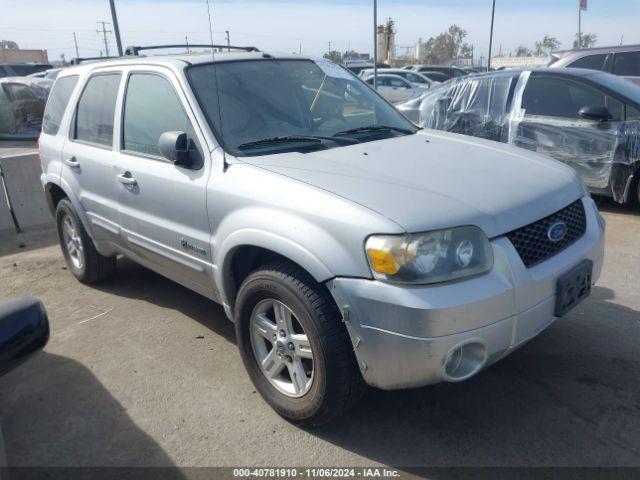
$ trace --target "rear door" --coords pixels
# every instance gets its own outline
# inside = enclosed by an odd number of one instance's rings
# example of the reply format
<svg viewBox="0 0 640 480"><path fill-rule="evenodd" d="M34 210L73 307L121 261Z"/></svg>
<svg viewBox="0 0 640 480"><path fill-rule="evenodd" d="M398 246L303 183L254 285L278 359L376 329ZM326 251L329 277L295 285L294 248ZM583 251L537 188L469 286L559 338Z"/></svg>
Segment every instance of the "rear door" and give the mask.
<svg viewBox="0 0 640 480"><path fill-rule="evenodd" d="M118 186L115 176L117 152L114 151L114 130L115 110L123 73L116 70L106 70L91 74L84 85L76 104L68 140L64 144L62 160L62 179L77 196L89 220L94 239L98 241L119 242L119 226L117 202Z"/></svg>
<svg viewBox="0 0 640 480"><path fill-rule="evenodd" d="M142 263L176 281L210 297L215 296L213 290L209 224L206 206L206 186L210 170L209 154L204 149L206 144L179 83L171 71L161 67L150 67L142 69L129 69L127 76L121 116L120 154L117 172L112 176L117 183L119 203L119 216L122 227L122 235L127 248ZM166 131L185 131L191 144L199 153L200 162L188 168L175 165L160 154L158 144L159 136Z"/></svg>

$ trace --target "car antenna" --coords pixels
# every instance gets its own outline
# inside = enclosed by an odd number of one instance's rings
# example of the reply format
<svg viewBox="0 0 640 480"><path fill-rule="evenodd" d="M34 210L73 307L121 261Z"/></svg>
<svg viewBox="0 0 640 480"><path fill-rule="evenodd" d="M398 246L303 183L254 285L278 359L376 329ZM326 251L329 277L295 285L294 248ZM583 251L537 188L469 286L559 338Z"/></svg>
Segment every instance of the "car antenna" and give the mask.
<svg viewBox="0 0 640 480"><path fill-rule="evenodd" d="M213 46L211 49L212 62L212 66L214 74L216 93L220 126L220 132L219 132L222 143L224 142L223 134L222 119L222 111L220 102L219 87L217 75L217 68L215 64L215 49ZM211 45L214 45L212 24L210 2L209 0L206 0L208 18L210 41ZM223 148L222 150L223 166L223 172L226 172L228 165L226 158L226 154Z"/></svg>

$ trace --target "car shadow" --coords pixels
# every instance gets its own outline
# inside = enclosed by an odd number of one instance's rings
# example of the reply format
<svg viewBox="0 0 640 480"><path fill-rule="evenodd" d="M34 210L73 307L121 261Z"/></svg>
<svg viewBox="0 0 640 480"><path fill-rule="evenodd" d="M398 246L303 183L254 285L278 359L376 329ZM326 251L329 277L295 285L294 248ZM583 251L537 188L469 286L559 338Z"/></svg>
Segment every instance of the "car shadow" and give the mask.
<svg viewBox="0 0 640 480"><path fill-rule="evenodd" d="M640 361L638 342L640 312L613 303L613 291L595 286L592 297L525 346L470 380L456 384L446 383L418 389L390 392L371 389L361 403L337 423L317 429L308 429L309 433L374 461L433 478L459 478L459 472L442 469L424 471L411 467L484 466L573 466L640 465Z"/></svg>
<svg viewBox="0 0 640 480"><path fill-rule="evenodd" d="M622 214L640 216L640 207L630 204L620 204L616 202L611 198L607 197L594 197L599 210L603 212L612 213L618 213Z"/></svg>
<svg viewBox="0 0 640 480"><path fill-rule="evenodd" d="M0 420L9 471L8 478L75 478L84 474L84 478L100 477L107 473L103 467L156 467L159 478L182 478L181 474L161 447L132 421L125 409L87 368L73 359L41 351L23 365L0 379ZM87 470L73 471L52 467L87 467Z"/></svg>
<svg viewBox="0 0 640 480"><path fill-rule="evenodd" d="M157 306L176 310L199 323L231 343L235 343L234 324L228 320L221 305L128 259L119 257L116 273L111 279L92 285L92 287L117 296L143 300Z"/></svg>

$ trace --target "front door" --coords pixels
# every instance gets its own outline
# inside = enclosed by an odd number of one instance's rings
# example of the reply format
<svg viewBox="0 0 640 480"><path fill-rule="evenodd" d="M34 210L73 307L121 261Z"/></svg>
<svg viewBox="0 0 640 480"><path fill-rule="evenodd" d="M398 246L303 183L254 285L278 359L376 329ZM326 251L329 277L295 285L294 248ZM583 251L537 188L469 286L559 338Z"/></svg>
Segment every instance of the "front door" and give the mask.
<svg viewBox="0 0 640 480"><path fill-rule="evenodd" d="M534 73L529 78L522 98L523 120L517 125L513 138L514 145L544 154L561 161L574 168L588 187L595 189L604 189L609 188L612 161L616 150L619 129L624 116L624 105L592 86L570 79ZM613 118L607 122L600 122L581 118L578 112L584 106L603 106L608 108Z"/></svg>
<svg viewBox="0 0 640 480"><path fill-rule="evenodd" d="M196 123L178 83L168 70L143 71L131 70L128 74L123 102L121 146L117 176L119 192L119 213L123 237L128 250L142 263L164 275L207 296L215 298L210 251L210 231L206 205L206 186L210 170L209 156L203 148L205 144L201 135L194 127ZM197 150L200 161L188 167L177 166L159 153L158 140L163 132L186 131L190 144Z"/></svg>

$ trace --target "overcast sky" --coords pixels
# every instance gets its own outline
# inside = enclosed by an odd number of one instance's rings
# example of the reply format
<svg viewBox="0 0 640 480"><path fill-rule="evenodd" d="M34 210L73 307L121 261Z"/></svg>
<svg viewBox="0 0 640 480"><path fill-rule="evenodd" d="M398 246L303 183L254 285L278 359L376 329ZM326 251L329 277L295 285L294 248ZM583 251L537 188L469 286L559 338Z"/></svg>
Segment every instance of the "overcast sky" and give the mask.
<svg viewBox="0 0 640 480"><path fill-rule="evenodd" d="M232 44L257 46L264 50L292 52L302 47L303 54L321 55L331 42L332 48L343 51L349 48L365 52L371 51L372 37L372 0L210 0L215 43L224 43L224 30L230 30ZM72 32L76 32L81 56L96 56L104 46L101 35L96 34L97 20L111 21L108 0L1 0L0 39L15 40L22 48L43 48L49 51L50 60L57 60L62 52L69 58L75 56ZM378 0L380 20L391 16L397 23L397 45L410 46L420 37L425 39L445 30L454 22L469 32L467 41L474 44L476 55L487 54L491 5L491 0ZM209 43L206 0L116 0L123 44L184 43L185 34L191 42ZM570 48L577 30L578 0L497 0L495 27L495 51L510 52L520 45L531 46L545 34L557 37L562 43L562 47ZM599 45L618 45L624 35L624 43L640 43L640 0L589 0L589 10L583 13L583 32L597 33ZM109 35L111 53L115 52L115 39Z"/></svg>

